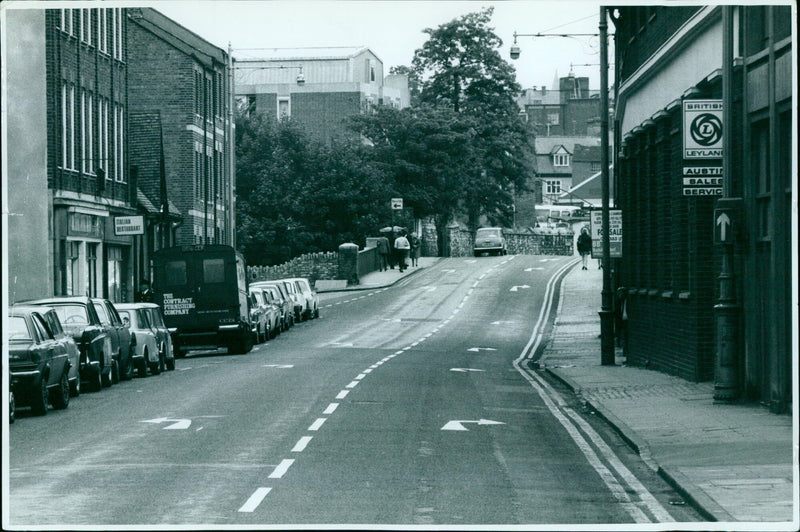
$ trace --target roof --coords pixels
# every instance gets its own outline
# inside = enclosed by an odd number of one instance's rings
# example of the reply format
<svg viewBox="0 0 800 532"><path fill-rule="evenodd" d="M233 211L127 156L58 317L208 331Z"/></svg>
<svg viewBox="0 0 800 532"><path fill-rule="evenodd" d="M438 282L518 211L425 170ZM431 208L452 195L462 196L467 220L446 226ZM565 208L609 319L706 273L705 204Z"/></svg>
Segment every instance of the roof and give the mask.
<svg viewBox="0 0 800 532"><path fill-rule="evenodd" d="M227 64L227 53L181 25L152 8L128 8L129 20L149 31L180 51L193 58L211 68L214 64L223 65Z"/></svg>
<svg viewBox="0 0 800 532"><path fill-rule="evenodd" d="M555 148L562 146L571 153L575 153L575 146L579 144L583 146L600 146L600 138L592 136L540 136L535 138L535 153L539 155L552 153Z"/></svg>
<svg viewBox="0 0 800 532"><path fill-rule="evenodd" d="M137 203L149 214L156 214L160 213L160 209L154 205L154 203L144 194L140 188L137 188ZM171 200L168 200L169 215L180 217L183 215L178 208L173 204Z"/></svg>
<svg viewBox="0 0 800 532"><path fill-rule="evenodd" d="M576 144L574 147L574 151L573 162L599 161L601 158L601 148L599 145L591 146L585 146L581 144Z"/></svg>
<svg viewBox="0 0 800 532"><path fill-rule="evenodd" d="M269 48L247 49L243 51L237 51L235 57L237 62L262 61L323 60L336 60L349 59L357 56L365 52L369 52L375 54L367 46L361 45L359 46L333 47L312 47L290 48Z"/></svg>

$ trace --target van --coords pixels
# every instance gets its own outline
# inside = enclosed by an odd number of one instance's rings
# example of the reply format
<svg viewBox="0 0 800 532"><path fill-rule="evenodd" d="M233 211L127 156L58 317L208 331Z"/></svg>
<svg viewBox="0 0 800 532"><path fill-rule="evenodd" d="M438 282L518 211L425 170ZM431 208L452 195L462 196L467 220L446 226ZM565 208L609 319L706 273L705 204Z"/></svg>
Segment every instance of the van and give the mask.
<svg viewBox="0 0 800 532"><path fill-rule="evenodd" d="M180 358L190 351L226 348L229 353L247 353L254 347L250 319L248 289L243 256L229 245L210 245L178 246L158 250L153 255L153 287L154 302L162 307L166 325L171 331L175 355Z"/></svg>

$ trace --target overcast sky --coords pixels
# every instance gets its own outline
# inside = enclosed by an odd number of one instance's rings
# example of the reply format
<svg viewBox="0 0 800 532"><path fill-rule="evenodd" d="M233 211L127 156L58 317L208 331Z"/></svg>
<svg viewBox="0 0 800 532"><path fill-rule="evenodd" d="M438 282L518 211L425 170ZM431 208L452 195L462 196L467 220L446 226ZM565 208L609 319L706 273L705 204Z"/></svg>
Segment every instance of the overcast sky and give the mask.
<svg viewBox="0 0 800 532"><path fill-rule="evenodd" d="M589 76L591 89L599 89L599 39L595 37L519 37L521 57L513 62L508 55L514 33L598 33L599 3L594 0L563 1L541 0L474 1L339 0L305 1L195 0L191 2L160 0L149 4L218 47L227 49L229 41L235 57L258 57L258 48L353 46L366 45L383 61L386 75L391 66L410 65L413 54L428 38L421 30L434 27L486 6L495 6L491 26L503 41L501 56L517 68L517 79L523 88L545 85L552 90L555 74L566 76L572 63L577 76Z"/></svg>

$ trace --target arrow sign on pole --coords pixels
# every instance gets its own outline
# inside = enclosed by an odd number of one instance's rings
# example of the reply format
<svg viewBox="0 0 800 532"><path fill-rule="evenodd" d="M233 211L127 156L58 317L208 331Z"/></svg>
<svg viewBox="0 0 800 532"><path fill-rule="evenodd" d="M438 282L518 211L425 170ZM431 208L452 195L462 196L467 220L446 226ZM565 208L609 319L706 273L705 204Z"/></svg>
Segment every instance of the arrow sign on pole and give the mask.
<svg viewBox="0 0 800 532"><path fill-rule="evenodd" d="M148 420L144 420L140 422L153 423L158 424L166 422L174 422L174 423L163 428L166 430L187 429L191 424L191 419L174 419L166 418L162 417Z"/></svg>
<svg viewBox="0 0 800 532"><path fill-rule="evenodd" d="M458 431L467 431L469 430L462 425L466 423L471 423L479 425L501 425L506 423L491 420L483 419L478 420L453 420L444 425L441 430Z"/></svg>
<svg viewBox="0 0 800 532"><path fill-rule="evenodd" d="M486 371L481 369L467 368L451 368L450 371L457 372L465 372L463 373L470 372L482 372Z"/></svg>
<svg viewBox="0 0 800 532"><path fill-rule="evenodd" d="M519 289L527 289L531 287L528 285L515 285L509 290L513 292L519 291L517 290Z"/></svg>
<svg viewBox="0 0 800 532"><path fill-rule="evenodd" d="M727 231L729 224L730 226L731 221L727 213L723 211L717 218L716 223L720 228L720 242L727 242Z"/></svg>

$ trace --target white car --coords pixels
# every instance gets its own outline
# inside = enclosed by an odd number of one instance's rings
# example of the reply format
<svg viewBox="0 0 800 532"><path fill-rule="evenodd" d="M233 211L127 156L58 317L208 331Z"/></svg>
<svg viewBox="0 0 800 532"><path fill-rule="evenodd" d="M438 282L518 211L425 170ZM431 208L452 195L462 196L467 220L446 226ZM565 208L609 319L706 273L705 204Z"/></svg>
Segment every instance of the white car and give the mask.
<svg viewBox="0 0 800 532"><path fill-rule="evenodd" d="M319 317L319 302L317 294L311 287L310 281L306 278L289 278L283 280L291 282L296 290L302 297L302 302L301 319L310 319Z"/></svg>
<svg viewBox="0 0 800 532"><path fill-rule="evenodd" d="M147 368L154 375L160 374L162 365L160 353L155 333L148 314L138 303L115 303L114 305L123 321L130 329L130 333L135 336L136 340L135 350L132 354L132 361L139 377L147 377Z"/></svg>

